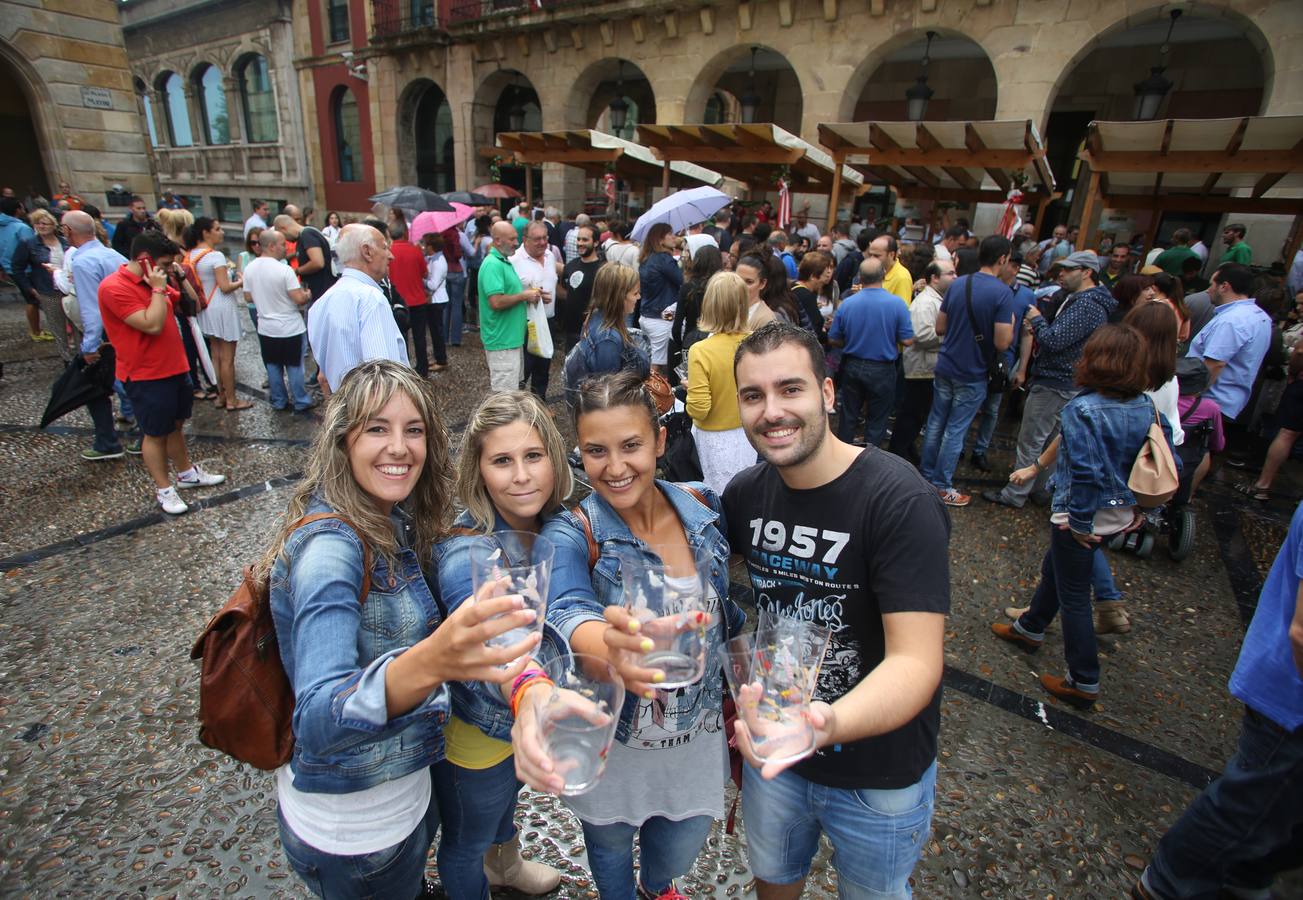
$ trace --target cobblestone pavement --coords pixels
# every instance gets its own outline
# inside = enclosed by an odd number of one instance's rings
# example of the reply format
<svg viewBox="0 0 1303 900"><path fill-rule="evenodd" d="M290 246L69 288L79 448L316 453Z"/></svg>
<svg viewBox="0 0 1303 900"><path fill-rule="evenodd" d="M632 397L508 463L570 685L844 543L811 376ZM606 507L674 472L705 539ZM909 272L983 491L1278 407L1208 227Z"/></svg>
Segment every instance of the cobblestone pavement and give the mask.
<svg viewBox="0 0 1303 900"><path fill-rule="evenodd" d="M278 848L272 779L206 750L196 742L197 669L187 656L194 636L236 583L240 566L254 555L300 468L316 419L258 408L233 415L200 403L188 428L193 455L229 477L186 517L163 519L138 458L89 465L77 456L90 442L90 421L79 411L44 433L34 428L59 367L51 346L28 342L17 303L0 304L0 674L0 896L305 896ZM1062 671L1054 637L1037 658L1006 652L987 629L1005 605L1027 601L1047 538L1044 510L1010 511L981 503L953 512L953 610L947 634L947 671L934 829L914 878L919 897L1116 898L1124 894L1163 832L1233 751L1241 711L1225 691L1246 621L1299 494L1293 479L1280 497L1265 506L1249 506L1224 486L1211 485L1195 506L1199 524L1194 554L1178 566L1159 549L1149 561L1113 552L1109 558L1134 614L1132 634L1102 640L1105 694L1094 713L1078 714L1050 702L1034 683L1037 670ZM593 897L577 824L557 800L526 794L519 815L529 853L567 870L556 897ZM748 893L744 823L735 837L716 832L684 887L691 896L739 897ZM437 382L449 428L457 432L488 385L482 354L472 333ZM254 339L239 344L238 377L255 398L264 379ZM806 891L809 897L836 896L826 850ZM991 456L999 469L1011 464L1012 431L1006 423ZM961 482L973 490L994 483L961 466ZM1281 889L1303 897L1296 879Z"/></svg>

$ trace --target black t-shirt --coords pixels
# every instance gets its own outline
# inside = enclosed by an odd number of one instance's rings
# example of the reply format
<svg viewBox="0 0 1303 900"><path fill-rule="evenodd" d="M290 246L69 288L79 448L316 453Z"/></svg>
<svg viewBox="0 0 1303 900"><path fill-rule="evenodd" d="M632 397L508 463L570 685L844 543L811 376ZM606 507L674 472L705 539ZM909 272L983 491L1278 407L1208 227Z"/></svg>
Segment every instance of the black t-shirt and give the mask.
<svg viewBox="0 0 1303 900"><path fill-rule="evenodd" d="M328 239L317 229L310 227L304 227L298 237L296 247L296 257L300 266L310 262L308 252L309 248L316 247L320 248L323 254L324 268L314 273L301 276L301 282L310 289L312 300L318 300L338 279L332 272L331 260L332 252Z"/></svg>
<svg viewBox="0 0 1303 900"><path fill-rule="evenodd" d="M573 334L579 333L590 302L593 285L597 271L603 263L601 259L594 259L589 263L577 258L565 264L562 280L567 292L561 308L562 323L566 333Z"/></svg>
<svg viewBox="0 0 1303 900"><path fill-rule="evenodd" d="M763 462L736 475L723 493L731 550L745 556L758 608L817 622L834 629L814 696L831 703L850 691L885 658L885 641L881 615L900 612L949 613L949 517L936 492L906 461L873 447L866 448L839 478L815 489L795 490L785 486L776 468ZM838 788L896 789L915 784L936 758L941 690L939 686L931 701L914 719L897 730L849 744L829 746L794 767L794 772L815 783Z"/></svg>

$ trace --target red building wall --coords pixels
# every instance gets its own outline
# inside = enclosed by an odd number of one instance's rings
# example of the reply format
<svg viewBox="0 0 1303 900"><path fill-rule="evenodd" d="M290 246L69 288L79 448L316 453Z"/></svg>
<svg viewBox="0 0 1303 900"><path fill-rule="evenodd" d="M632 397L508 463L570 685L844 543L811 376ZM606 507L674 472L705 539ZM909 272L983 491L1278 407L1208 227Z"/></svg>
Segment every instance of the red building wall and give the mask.
<svg viewBox="0 0 1303 900"><path fill-rule="evenodd" d="M347 66L341 62L312 67L312 84L316 99L317 135L308 139L318 141L322 160L323 188L326 208L356 211L367 210L372 205L368 198L378 192L375 183L373 150L370 142L371 128L368 84L348 73ZM358 107L361 140L359 168L360 181L341 182L334 114L334 102L337 91L342 87L352 91ZM318 0L311 0L307 3L313 55L319 57L338 48L327 45L327 40L324 4ZM350 1L350 46L356 52L367 48L365 5L359 0Z"/></svg>

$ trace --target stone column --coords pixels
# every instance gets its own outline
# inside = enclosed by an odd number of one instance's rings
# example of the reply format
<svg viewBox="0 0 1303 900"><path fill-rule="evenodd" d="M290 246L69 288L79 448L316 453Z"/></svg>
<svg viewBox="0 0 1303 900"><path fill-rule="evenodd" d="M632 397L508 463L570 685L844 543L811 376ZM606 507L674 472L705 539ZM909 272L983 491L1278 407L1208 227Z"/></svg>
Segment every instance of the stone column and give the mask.
<svg viewBox="0 0 1303 900"><path fill-rule="evenodd" d="M225 95L229 138L231 145L246 142L246 136L244 132L243 109L242 97L239 79L231 76L225 76L222 81L223 90Z"/></svg>

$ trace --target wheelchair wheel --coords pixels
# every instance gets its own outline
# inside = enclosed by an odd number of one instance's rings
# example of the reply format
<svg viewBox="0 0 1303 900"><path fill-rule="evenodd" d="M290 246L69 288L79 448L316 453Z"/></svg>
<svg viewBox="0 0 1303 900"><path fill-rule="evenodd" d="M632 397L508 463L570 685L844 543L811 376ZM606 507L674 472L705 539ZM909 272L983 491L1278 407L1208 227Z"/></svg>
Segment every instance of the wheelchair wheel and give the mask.
<svg viewBox="0 0 1303 900"><path fill-rule="evenodd" d="M1195 527L1194 514L1187 506L1169 514L1170 527L1168 552L1172 560L1179 562L1187 558L1193 548Z"/></svg>
<svg viewBox="0 0 1303 900"><path fill-rule="evenodd" d="M1145 531L1138 538L1135 548L1135 552L1138 558L1143 559L1147 559L1151 557L1155 541L1153 533Z"/></svg>
<svg viewBox="0 0 1303 900"><path fill-rule="evenodd" d="M1126 541L1126 533L1117 533L1108 537L1105 543L1108 549L1115 551L1122 550Z"/></svg>

